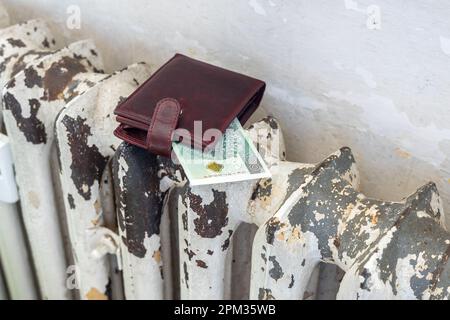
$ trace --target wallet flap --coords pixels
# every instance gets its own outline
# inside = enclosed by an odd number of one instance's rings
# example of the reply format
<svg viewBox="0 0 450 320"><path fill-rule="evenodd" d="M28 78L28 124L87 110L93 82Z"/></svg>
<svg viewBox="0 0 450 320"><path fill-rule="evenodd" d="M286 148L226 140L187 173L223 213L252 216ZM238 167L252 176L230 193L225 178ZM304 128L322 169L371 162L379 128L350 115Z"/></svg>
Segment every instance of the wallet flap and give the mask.
<svg viewBox="0 0 450 320"><path fill-rule="evenodd" d="M181 110L180 105L177 100L170 98L164 98L158 102L153 114L151 122L148 130L146 142L147 149L152 152L164 156L169 157L171 152L172 133L176 128Z"/></svg>

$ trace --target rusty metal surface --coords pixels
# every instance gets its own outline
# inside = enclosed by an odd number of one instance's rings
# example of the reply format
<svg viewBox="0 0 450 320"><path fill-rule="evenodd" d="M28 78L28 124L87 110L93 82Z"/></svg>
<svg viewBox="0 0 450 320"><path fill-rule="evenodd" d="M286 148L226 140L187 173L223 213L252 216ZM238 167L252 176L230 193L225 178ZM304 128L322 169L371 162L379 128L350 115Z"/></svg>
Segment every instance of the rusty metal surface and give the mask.
<svg viewBox="0 0 450 320"><path fill-rule="evenodd" d="M227 255L232 244L232 235L241 222L257 223L266 219L260 215L269 215L274 212L272 208L282 204L278 196L271 204L267 204L264 211L255 212L255 207L262 205L256 200L264 196L265 190L255 190L256 181L225 184L214 186L189 187L180 167L174 166L168 159L154 158L145 151L127 144L122 144L115 157L116 175L116 200L121 220L130 221L126 229L128 233L124 235L123 243L126 244L130 241L141 250L155 250L155 246L146 247L142 240L142 233L136 224L145 223L136 219L136 215L140 217L147 215L147 219L157 222L161 219L162 210L160 196L155 199L150 199L141 195L143 187L139 179L150 179L145 185L144 190L151 185L158 186L160 192L171 191L170 210L176 210L178 244L172 246L172 250L179 248L178 265L180 293L180 298L223 298L230 289L230 283L224 280L227 263ZM276 121L270 117L248 129L254 141L261 141L260 146L269 150L261 150L268 162L275 163L284 158L285 154L280 130ZM280 139L280 144L282 150L277 149L275 154L271 151L272 144L265 141L268 140ZM155 265L151 271L147 263L147 277L158 272ZM147 163L157 164L160 168L159 172L154 172ZM138 257L143 254L128 247L128 251ZM288 190L280 191L281 197L285 197ZM252 209L247 210L242 204L249 204ZM149 214L158 214L151 219ZM156 283L149 278L147 283ZM139 160L144 157L146 161ZM122 201L119 197L125 197Z"/></svg>
<svg viewBox="0 0 450 320"><path fill-rule="evenodd" d="M16 170L26 231L30 241L41 294L44 299L72 298L66 281L67 255L74 264L79 296L83 299L158 299L171 298L194 299L334 299L450 299L450 235L442 225L443 213L436 185L428 183L402 201L392 202L368 198L359 191L359 173L350 148L342 148L317 164L306 164L287 161L281 129L277 121L270 117L249 126L248 133L270 168L271 179L191 187L181 168L170 161L120 141L111 134L116 125L113 115L114 108L150 75L150 68L141 62L110 75L104 74L101 56L91 41L78 42L55 52L58 46L46 23L41 20L32 20L0 30L0 86L5 88L2 98L4 112L0 114L0 131L3 117L11 144ZM6 257L8 239L27 251L20 232L13 234L2 233L0 255L7 280L18 277L19 271L28 275L9 287L10 297L20 297L32 281L32 270L19 270ZM19 223L16 211L0 203L0 214L8 215L12 231ZM0 5L0 27L6 26L10 21ZM0 299L6 296L5 288L0 289ZM28 298L35 298L35 293L31 290ZM68 228L60 227L61 220Z"/></svg>
<svg viewBox="0 0 450 320"><path fill-rule="evenodd" d="M58 47L56 41L46 23L41 20L31 20L26 22L8 27L0 30L0 87L3 88L10 79L23 70L26 64L42 57L50 53ZM2 117L0 112L0 128L2 125Z"/></svg>
<svg viewBox="0 0 450 320"><path fill-rule="evenodd" d="M107 254L114 254L119 250L114 231L104 227L104 220L100 196L100 180L109 157L113 155L120 141L111 133L117 125L113 112L116 106L124 99L135 90L138 85L148 78L150 71L147 65L140 63L128 67L105 78L93 87L68 104L65 109L61 111L55 123L62 190L69 229L69 233L74 252L75 264L79 273L78 282L82 299L108 297L108 290L111 286L109 258Z"/></svg>
<svg viewBox="0 0 450 320"><path fill-rule="evenodd" d="M0 177L0 195L0 215L1 219L0 228L0 256L5 278L4 292L9 291L10 299L34 299L38 297L35 282L35 276L30 257L17 199L16 185L13 173L13 164L4 157L0 157ZM37 48L44 49L39 37L49 34L49 30L38 21L31 22L6 28L9 24L9 15L0 2L0 28L5 28L0 31L0 87L2 88L11 75L20 71L26 61L32 59ZM4 151L5 145L9 149L9 142L6 137L2 119L2 110L0 110L0 149ZM30 37L32 26L35 37ZM8 172L12 173L10 177L5 176ZM12 168L4 168L8 165ZM10 153L7 158L11 157Z"/></svg>
<svg viewBox="0 0 450 320"><path fill-rule="evenodd" d="M315 166L308 172L303 173L302 183L275 215L258 230L254 244L251 297L262 299L299 299L304 296L306 283L314 268L320 261L335 264L346 272L339 289L337 298L366 299L427 299L431 298L448 299L449 295L448 261L449 235L440 225L439 221L442 211L435 185L430 182L402 202L388 202L367 198L358 191L358 173L350 149L343 148Z"/></svg>
<svg viewBox="0 0 450 320"><path fill-rule="evenodd" d="M43 299L56 299L69 298L70 294L66 287L66 263L54 195L51 170L51 149L54 138L54 121L57 115L66 104L106 76L95 71L101 71L102 63L92 42L83 41L69 45L68 47L29 62L24 70L16 74L8 83L3 93L4 121L11 143L26 230L30 241L40 289Z"/></svg>
<svg viewBox="0 0 450 320"><path fill-rule="evenodd" d="M293 163L284 160L285 151L280 149L277 156L260 150L271 166L272 178L258 181L192 187L179 175L176 181L164 176L161 184L164 190L175 187L177 202L168 206L178 214L178 240L180 297L187 299L221 299L231 296L229 270L230 250L237 227L244 221L262 226L256 236L253 249L253 260L250 298L256 299L288 299L334 298L339 287L337 298L367 299L385 297L408 299L415 298L448 298L448 271L447 263L448 233L438 224L441 213L437 192L433 184L427 185L403 202L391 203L367 198L359 192L359 175L350 149L343 148L318 164ZM409 261L411 278L401 283L392 266L389 273L376 274L376 270L383 270L377 253L384 252L389 257L385 266L396 265L396 260L407 271L406 258L421 259L421 263ZM401 228L396 225L405 211L414 202L420 218L413 215L411 226ZM134 153L133 172L146 172L137 162L138 157L149 157L148 153L128 145L123 145L129 154ZM251 131L258 127L278 130L278 123L273 119L269 118L248 128L252 139L263 135ZM387 232L394 228L399 236L392 242L390 251L383 247ZM144 211L161 213L160 198L151 201L153 208ZM131 178L126 188L136 191L142 188ZM321 261L336 265L339 269L322 266L320 279L318 266ZM419 244L412 241L421 235L425 235L430 234L425 241ZM428 216L431 222L424 225L421 220ZM397 254L406 248L410 250L404 256ZM159 165L163 168L171 168L170 162ZM133 205L138 207L142 200L136 198ZM155 172L152 172L151 186L155 184ZM264 137L277 136L278 132L272 132ZM122 181L127 175L127 171L122 169ZM119 185L116 191L119 195L124 189ZM257 143L258 147L272 145L265 143ZM155 164L156 158L145 162ZM140 222L131 219L131 224ZM394 279L391 284L385 279ZM365 264L372 264L370 270ZM322 285L328 281L328 288ZM121 205L126 207L128 200Z"/></svg>
<svg viewBox="0 0 450 320"><path fill-rule="evenodd" d="M164 297L162 257L161 253L160 226L163 202L163 194L160 190L159 186L157 158L148 152L125 143L122 143L116 153L113 163L113 171L115 180L116 203L119 228L119 234L121 238L122 257L124 266L124 277L125 295L127 299L160 299Z"/></svg>
<svg viewBox="0 0 450 320"><path fill-rule="evenodd" d="M179 233L180 239L180 270L181 296L188 299L221 299L228 296L229 285L225 279L228 271L227 255L234 238L236 228L244 222L252 223L259 226L275 214L285 201L301 184L302 173L311 171L313 166L285 161L286 153L280 126L274 118L268 117L250 126L248 132L260 152L270 167L272 178L258 181L213 185L191 188L186 183L179 200L179 228L184 227ZM315 295L317 281L311 281L311 293Z"/></svg>

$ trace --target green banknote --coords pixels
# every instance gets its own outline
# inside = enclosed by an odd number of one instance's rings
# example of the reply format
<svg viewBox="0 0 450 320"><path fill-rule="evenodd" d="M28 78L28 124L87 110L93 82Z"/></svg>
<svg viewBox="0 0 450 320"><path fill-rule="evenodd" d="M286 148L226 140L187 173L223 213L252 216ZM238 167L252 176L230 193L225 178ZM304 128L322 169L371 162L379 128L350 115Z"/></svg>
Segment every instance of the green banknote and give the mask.
<svg viewBox="0 0 450 320"><path fill-rule="evenodd" d="M222 183L247 180L265 178L270 177L270 173L262 158L238 120L235 118L220 139L215 145L213 149L204 151L192 148L181 143L173 142L173 149L178 161L182 166L191 186Z"/></svg>

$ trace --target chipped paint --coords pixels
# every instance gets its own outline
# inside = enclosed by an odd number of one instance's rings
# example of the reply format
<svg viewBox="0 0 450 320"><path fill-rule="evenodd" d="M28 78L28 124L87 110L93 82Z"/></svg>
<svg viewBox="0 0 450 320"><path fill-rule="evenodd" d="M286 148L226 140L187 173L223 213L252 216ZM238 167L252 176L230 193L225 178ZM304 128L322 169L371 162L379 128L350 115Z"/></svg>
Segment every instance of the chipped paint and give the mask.
<svg viewBox="0 0 450 320"><path fill-rule="evenodd" d="M92 287L107 287L111 280L109 276L109 256L91 257L88 248L100 245L105 240L97 236L106 233L103 208L100 197L101 178L109 158L113 156L120 141L109 133L115 128L116 123L112 114L117 104L133 91L150 73L147 65L139 63L130 66L110 75L95 73L98 78L83 80L75 77L72 82L76 84L63 91L70 98L79 94L79 89L88 88L75 99L70 101L57 117L55 124L55 130L57 141L58 156L61 168L60 173L63 194L73 196L73 204L65 202L71 242L78 244L74 248L75 261L80 271L80 291L85 291ZM138 217L144 219L145 223L133 224L134 218L122 207L118 207L118 228L121 236L126 239L117 243L125 251L131 255L148 259L147 263L155 265L158 279L162 277L160 270L162 260L152 254L160 247L152 235L159 233L159 224L152 224L150 220L145 220L145 206L140 207L138 213L133 205L127 209L136 211ZM100 58L95 48L90 47L75 56L82 62L88 56ZM157 190L158 185L140 186L143 194L155 194L150 190ZM125 281L127 292L132 297L129 288L133 286L133 295L142 289L135 283L129 285L129 280ZM132 258L123 253L120 257L129 268ZM64 81L72 77L74 72L63 72ZM53 86L51 95L56 96L60 88ZM78 70L76 64L66 61L71 69ZM128 165L122 161L120 169L128 171ZM113 185L104 185L104 188L112 188L109 192L113 193ZM119 287L114 283L110 283L112 289ZM128 181L122 179L118 182L122 185ZM94 71L99 71L102 66L97 66ZM111 292L113 297L118 292ZM124 177L121 172L118 177ZM128 271L123 274L129 276ZM149 201L155 200L152 196Z"/></svg>
<svg viewBox="0 0 450 320"><path fill-rule="evenodd" d="M95 145L91 146L88 145L88 138L92 135L90 127L86 123L86 119L82 119L79 115L76 119L66 116L61 120L67 131L67 138L73 158L72 157L71 172L71 177L80 195L87 200L89 200L91 196L91 188L94 182L99 180L107 161L107 158L103 156Z"/></svg>
<svg viewBox="0 0 450 320"><path fill-rule="evenodd" d="M124 261L124 277L125 295L127 299L162 299L164 295L163 286L163 263L167 262L161 250L161 240L159 236L161 219L163 208L163 195L160 191L158 178L158 167L156 157L146 151L128 144L120 144L113 159L114 188L116 195L116 203L119 226L119 233L121 237L122 257ZM148 285L151 280L152 286Z"/></svg>
<svg viewBox="0 0 450 320"><path fill-rule="evenodd" d="M442 210L436 185L431 183L425 185L401 202L390 202L371 199L358 192L359 181L354 159L349 148L343 148L317 165L301 179L304 183L288 198L279 210L257 233L253 249L253 269L251 297L261 297L259 290L261 283L278 299L298 299L306 293L306 281L295 281L291 287L292 279L309 279L314 268L319 261L336 264L347 273L342 280L338 298L363 299L428 299L432 297L449 298L442 289L450 286L449 279L433 277L432 274L441 273L447 262L444 258L450 236L441 226L440 221ZM274 272L267 255L276 259L280 270L284 270L285 278ZM256 270L273 270L266 275ZM299 235L294 238L285 235L295 232ZM440 287L437 291L437 281Z"/></svg>
<svg viewBox="0 0 450 320"><path fill-rule="evenodd" d="M65 79L65 72L72 74L71 79L77 82L77 91L79 95L91 87L83 80L88 79L93 84L105 75L97 76L91 73L96 66L101 67L100 57L91 58L84 54L84 50L94 47L91 41L77 42L57 51L53 51L55 44L50 33L41 39L40 44L29 47L27 37L23 38L26 45L23 52L14 57L5 67L4 72L8 74L16 73L4 91L4 120L13 148L17 177L21 195L24 200L22 204L25 225L29 236L40 287L44 296L50 299L68 299L71 294L65 284L67 275L65 257L55 197L55 186L52 182L53 177L49 165L52 161L52 145L54 141L54 121L60 111L75 95L60 87L61 91L51 96L53 84ZM24 23L23 28L39 40L39 32L45 32L45 24L38 21ZM64 69L73 65L59 64L69 60L77 64L81 64L86 72ZM26 195L37 190L43 190L47 192L39 192L39 205L32 199L28 199ZM71 198L66 194L63 198L72 209L76 200L75 194L71 192ZM88 289L92 287L101 289L102 285L92 285ZM26 69L20 70L26 63ZM77 243L73 243L73 247L77 247ZM29 172L37 173L31 176ZM85 296L86 290L81 296Z"/></svg>
<svg viewBox="0 0 450 320"><path fill-rule="evenodd" d="M97 14L103 10L101 5L81 5L82 10L93 23L75 33L65 32L65 36L72 40L83 36L90 36L92 29L101 30L96 39L105 50L111 68L119 68L131 61L152 57L152 65L161 65L168 56L168 51L186 53L193 52L199 57L215 61L228 68L259 76L269 83L262 108L258 112L258 117L267 112L277 117L287 131L287 142L290 161L314 162L343 143L350 145L363 165L364 173L361 177L367 193L377 197L396 201L426 179L441 180L440 188L445 207L449 205L450 189L446 182L450 168L446 160L447 152L436 152L431 147L444 137L449 137L447 132L435 135L431 131L417 134L420 127L434 126L438 129L449 129L449 113L444 102L449 100L447 64L449 57L442 48L441 38L450 39L448 19L439 2L414 3L407 8L396 2L372 2L358 0L321 2L295 1L274 1L277 7L272 7L269 0L257 0L267 13L265 17L256 13L246 0L231 6L224 0L197 3L183 2L152 6L145 0L136 0L143 10L132 10L124 3L118 3L113 10L118 13L125 12L132 18L126 28L122 28L110 15ZM393 101L395 106L392 110L379 109L379 103L354 105L325 97L321 94L330 90L351 91L361 95L361 101L370 100L372 92ZM369 15L368 6L376 4L381 8L382 31L368 30ZM15 10L16 20L23 21L30 16L30 11L41 12L37 8L45 4L44 0L38 0L27 6L31 10ZM372 72L377 89L372 89L354 72L358 66ZM194 23L186 23L180 28L180 15L175 14L159 20L146 19L149 6L156 17L165 17L164 12L173 11L185 13L181 19ZM406 162L392 153L398 146L414 155L414 161ZM225 13L230 20L225 29L210 21L221 21L219 12ZM394 121L386 127L386 122L403 114L411 123L411 127L403 122ZM359 117L365 108L381 114L377 117ZM333 61L337 61L346 68L339 72L333 66ZM49 13L58 15L58 6L48 6ZM275 86L285 91L282 95L273 94ZM128 37L130 30L134 30L138 39ZM394 177L397 183L384 184L387 180ZM239 58L238 53L250 58L247 62ZM108 32L110 28L96 28L96 26L110 26L115 32ZM210 32L220 34L220 38L211 36ZM18 0L13 3L25 3L26 0ZM152 43L163 43L160 47ZM245 36L236 38L237 33ZM378 170L381 163L384 170Z"/></svg>
<svg viewBox="0 0 450 320"><path fill-rule="evenodd" d="M190 189L188 192L189 205L198 216L194 221L195 227L195 232L202 237L209 238L214 238L221 234L222 234L222 229L228 224L228 220L227 216L228 212L228 206L225 192L212 189L213 197L213 201L208 204L203 204L201 196L194 194Z"/></svg>

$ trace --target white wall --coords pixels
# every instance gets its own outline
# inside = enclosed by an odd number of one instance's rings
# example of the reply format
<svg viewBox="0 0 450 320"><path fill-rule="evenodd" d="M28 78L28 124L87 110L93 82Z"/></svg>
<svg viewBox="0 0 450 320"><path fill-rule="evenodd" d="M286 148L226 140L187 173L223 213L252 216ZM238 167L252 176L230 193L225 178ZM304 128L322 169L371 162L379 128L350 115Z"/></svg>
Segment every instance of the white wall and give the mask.
<svg viewBox="0 0 450 320"><path fill-rule="evenodd" d="M267 80L268 89L263 102L264 109L278 118L285 128L290 160L314 162L343 145L351 146L356 156L363 178L363 189L367 195L392 200L401 199L429 180L436 182L444 199L449 224L450 218L450 4L447 0L396 1L380 0L196 0L185 1L163 0L3 0L16 22L34 17L44 17L55 23L56 29L70 41L87 37L96 39L110 71L140 60L159 66L177 51ZM75 4L81 9L81 30L69 30L66 25L68 6Z"/></svg>

